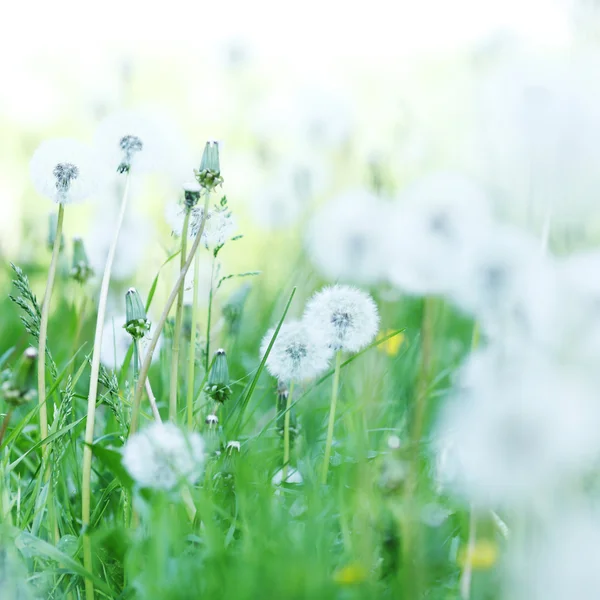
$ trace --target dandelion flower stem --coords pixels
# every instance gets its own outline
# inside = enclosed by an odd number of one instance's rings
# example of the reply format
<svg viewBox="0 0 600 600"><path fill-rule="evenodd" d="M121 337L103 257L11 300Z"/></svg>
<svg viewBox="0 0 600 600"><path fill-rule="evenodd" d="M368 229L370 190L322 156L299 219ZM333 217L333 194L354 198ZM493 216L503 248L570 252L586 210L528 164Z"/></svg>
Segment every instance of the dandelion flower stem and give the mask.
<svg viewBox="0 0 600 600"><path fill-rule="evenodd" d="M476 523L475 512L472 505L470 508L469 529L469 534L463 571L460 582L460 586L461 598L464 600L469 600L470 596L473 565L473 556L476 540Z"/></svg>
<svg viewBox="0 0 600 600"><path fill-rule="evenodd" d="M213 290L213 282L216 259L216 257L213 257L211 269L211 275L209 291L209 297L207 319L206 339L205 356L205 369L207 373L209 366L210 346L211 322L212 314Z"/></svg>
<svg viewBox="0 0 600 600"><path fill-rule="evenodd" d="M194 259L193 288L192 313L190 343L188 357L188 373L187 380L188 384L187 391L187 422L188 430L192 432L193 426L193 410L195 390L194 381L195 383L195 370L196 348L197 334L199 311L199 294L198 283L200 271L200 253L196 252Z"/></svg>
<svg viewBox="0 0 600 600"><path fill-rule="evenodd" d="M327 483L328 472L332 446L334 429L336 408L338 396L342 358L342 350L337 350L335 357L335 365L329 414L328 426L325 450L324 460L322 468L321 481L324 485Z"/></svg>
<svg viewBox="0 0 600 600"><path fill-rule="evenodd" d="M45 440L48 436L48 414L46 402L46 385L45 381L46 367L46 354L47 334L51 299L57 267L60 250L64 217L64 206L61 202L59 205L55 236L45 292L42 304L39 336L38 359L38 400L40 408L39 412L40 418L40 436L41 440ZM45 443L41 449L45 450Z"/></svg>
<svg viewBox="0 0 600 600"><path fill-rule="evenodd" d="M131 436L137 429L139 417L141 398L150 367L154 350L155 350L159 337L163 329L172 306L178 294L180 288L191 265L200 242L205 225L209 199L208 192L205 197L205 204L203 213L199 228L193 243L188 257L178 279L175 284L167 301L150 342L140 370L139 378L133 400L132 416L129 435Z"/></svg>
<svg viewBox="0 0 600 600"><path fill-rule="evenodd" d="M284 452L283 461L282 482L287 482L288 469L290 458L290 424L291 404L294 388L294 383L292 380L288 393L286 404L286 410L284 418Z"/></svg>
<svg viewBox="0 0 600 600"><path fill-rule="evenodd" d="M85 436L85 445L83 449L82 488L82 525L84 530L83 541L83 555L84 565L87 571L92 572L93 566L91 540L85 531L90 522L91 502L91 488L92 446L94 435L94 429L101 347L110 279L118 240L126 209L129 189L130 178L127 172L120 210L108 254L101 284L93 350L92 355ZM94 585L92 580L86 578L85 582L86 600L94 600Z"/></svg>
<svg viewBox="0 0 600 600"><path fill-rule="evenodd" d="M179 286L177 301L171 361L170 380L169 409L169 419L173 422L177 422L177 393L179 378L179 354L182 324L184 292L184 279ZM190 210L186 208L183 224L181 238L180 271L184 269L187 257L187 242L190 214Z"/></svg>

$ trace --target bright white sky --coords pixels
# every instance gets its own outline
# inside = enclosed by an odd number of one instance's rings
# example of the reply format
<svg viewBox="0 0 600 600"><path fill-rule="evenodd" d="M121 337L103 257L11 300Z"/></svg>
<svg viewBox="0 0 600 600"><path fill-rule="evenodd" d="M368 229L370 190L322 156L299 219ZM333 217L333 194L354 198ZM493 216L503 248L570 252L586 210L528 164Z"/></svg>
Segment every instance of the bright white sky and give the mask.
<svg viewBox="0 0 600 600"><path fill-rule="evenodd" d="M565 43L570 30L569 0L317 0L287 1L283 0L103 0L93 3L80 0L35 0L28 2L11 2L4 5L4 29L0 38L1 60L16 60L22 56L78 46L81 52L95 54L117 47L137 48L154 54L167 44L201 48L220 39L228 39L240 33L252 44L259 55L280 55L293 60L318 61L321 57L360 56L366 58L403 56L410 53L451 49L482 39L498 31L512 31L535 43L553 45Z"/></svg>

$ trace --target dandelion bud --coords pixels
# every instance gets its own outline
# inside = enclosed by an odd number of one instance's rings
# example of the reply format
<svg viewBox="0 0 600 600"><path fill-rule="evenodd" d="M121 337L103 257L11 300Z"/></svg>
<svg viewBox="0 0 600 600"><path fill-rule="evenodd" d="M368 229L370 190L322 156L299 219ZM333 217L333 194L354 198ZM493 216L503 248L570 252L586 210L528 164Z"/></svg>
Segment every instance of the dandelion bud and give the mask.
<svg viewBox="0 0 600 600"><path fill-rule="evenodd" d="M214 414L210 414L206 417L205 421L206 425L208 425L210 428L217 427L219 422L218 416Z"/></svg>
<svg viewBox="0 0 600 600"><path fill-rule="evenodd" d="M222 348L215 352L213 363L209 375L205 391L209 397L218 402L222 403L226 401L231 394L231 390L229 386L229 374L226 353Z"/></svg>
<svg viewBox="0 0 600 600"><path fill-rule="evenodd" d="M185 201L185 205L188 210L194 207L198 203L202 189L198 182L193 181L191 182L187 182L183 184L184 196Z"/></svg>
<svg viewBox="0 0 600 600"><path fill-rule="evenodd" d="M55 242L56 237L57 223L58 218L57 214L54 212L49 214L49 226L47 242L47 246L50 251L52 250ZM60 249L61 251L64 247L64 235L61 234Z"/></svg>
<svg viewBox="0 0 600 600"><path fill-rule="evenodd" d="M15 366L12 372L2 384L0 392L7 404L16 407L36 399L37 395L36 366L36 361L38 353L35 348L31 347L26 349Z"/></svg>
<svg viewBox="0 0 600 600"><path fill-rule="evenodd" d="M135 339L141 339L149 331L150 325L146 315L145 307L141 300L139 294L135 288L130 288L126 294L126 323L124 327L129 334Z"/></svg>
<svg viewBox="0 0 600 600"><path fill-rule="evenodd" d="M197 180L201 187L208 191L212 191L217 187L223 183L223 179L220 173L219 151L218 142L214 141L208 141L205 146L201 161L200 168L195 172Z"/></svg>
<svg viewBox="0 0 600 600"><path fill-rule="evenodd" d="M244 284L233 293L226 302L222 310L224 316L230 333L236 335L239 331L243 311L245 303L251 288L251 284Z"/></svg>
<svg viewBox="0 0 600 600"><path fill-rule="evenodd" d="M78 237L73 239L73 256L71 272L71 277L80 284L84 284L93 274L93 270L89 262L82 239Z"/></svg>

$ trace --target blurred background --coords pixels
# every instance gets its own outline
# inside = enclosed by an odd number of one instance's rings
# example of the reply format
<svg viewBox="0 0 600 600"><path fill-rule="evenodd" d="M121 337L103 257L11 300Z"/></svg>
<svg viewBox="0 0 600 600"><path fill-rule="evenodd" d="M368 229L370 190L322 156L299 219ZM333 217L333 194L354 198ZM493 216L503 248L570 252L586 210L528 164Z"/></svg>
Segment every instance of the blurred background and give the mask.
<svg viewBox="0 0 600 600"><path fill-rule="evenodd" d="M386 199L395 198L406 186L438 170L466 174L485 188L502 214L540 233L551 210L553 216L552 241L555 249L585 245L595 236L600 170L596 168L597 140L600 134L599 57L600 9L593 0L538 0L493 2L424 0L419 2L373 0L367 5L313 0L294 5L265 0L249 3L233 0L204 4L174 1L158 6L140 2L104 2L96 5L63 0L12 6L0 42L2 82L0 96L0 261L47 266L48 214L56 208L33 191L28 172L29 159L41 140L59 136L91 141L96 126L104 116L123 108L150 110L168 124L188 172L198 164L206 138L221 140L224 190L244 238L222 251L223 273L263 270L262 285L278 287L303 254L305 225L318 206L347 191L367 190ZM147 289L159 265L176 245L164 218L165 205L180 196L181 172L142 181L134 190L134 200L117 259L116 278ZM84 236L92 264L102 265L115 199L107 192L89 203L70 207L66 214L66 244L74 234ZM171 281L160 281L158 294L163 296ZM44 284L33 277L35 290Z"/></svg>

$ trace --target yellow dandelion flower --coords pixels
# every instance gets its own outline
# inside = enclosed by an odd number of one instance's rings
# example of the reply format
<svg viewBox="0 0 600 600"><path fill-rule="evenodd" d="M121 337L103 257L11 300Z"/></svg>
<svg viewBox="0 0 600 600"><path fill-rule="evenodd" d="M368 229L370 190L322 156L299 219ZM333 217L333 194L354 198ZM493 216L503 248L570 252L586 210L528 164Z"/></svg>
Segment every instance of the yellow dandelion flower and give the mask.
<svg viewBox="0 0 600 600"><path fill-rule="evenodd" d="M476 541L471 553L470 560L473 570L488 570L496 564L499 554L499 546L493 541L486 538ZM458 564L462 567L466 565L468 554L468 547L463 547L459 553L458 558Z"/></svg>
<svg viewBox="0 0 600 600"><path fill-rule="evenodd" d="M367 577L367 571L361 564L354 562L346 565L335 572L333 578L335 582L341 585L354 585L359 584L365 581Z"/></svg>
<svg viewBox="0 0 600 600"><path fill-rule="evenodd" d="M398 332L397 334L391 337L377 346L379 347L380 351L384 352L390 356L394 356L397 355L406 338L404 332ZM380 332L376 339L380 340L394 332L392 330L388 330L385 332Z"/></svg>

